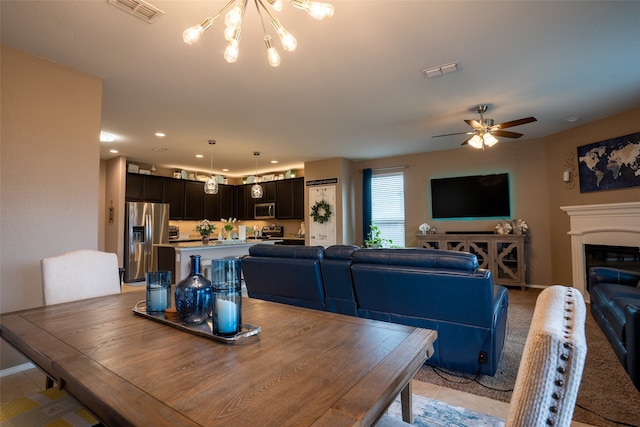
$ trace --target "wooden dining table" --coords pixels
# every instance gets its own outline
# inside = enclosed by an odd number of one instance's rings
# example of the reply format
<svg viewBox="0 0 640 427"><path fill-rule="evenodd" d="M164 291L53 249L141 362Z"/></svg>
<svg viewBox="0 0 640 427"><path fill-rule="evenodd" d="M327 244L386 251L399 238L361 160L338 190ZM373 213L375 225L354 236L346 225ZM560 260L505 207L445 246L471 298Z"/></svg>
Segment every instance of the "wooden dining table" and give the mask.
<svg viewBox="0 0 640 427"><path fill-rule="evenodd" d="M0 316L0 335L54 379L107 425L114 426L257 426L338 426L375 424L398 395L402 395L403 419L411 421L411 378L426 360L437 336L433 330L364 319L248 298L243 299L242 322L261 327L259 334L229 344L189 333L135 314L132 308L145 297L145 292L128 292L120 294L14 312Z"/></svg>

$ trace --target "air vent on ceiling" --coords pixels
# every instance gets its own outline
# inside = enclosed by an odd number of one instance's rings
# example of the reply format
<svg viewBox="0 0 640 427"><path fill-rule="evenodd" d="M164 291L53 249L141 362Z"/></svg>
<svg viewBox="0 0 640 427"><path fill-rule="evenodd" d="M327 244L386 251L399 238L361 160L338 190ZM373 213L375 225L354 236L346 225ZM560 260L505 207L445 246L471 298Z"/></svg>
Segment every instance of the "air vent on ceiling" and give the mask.
<svg viewBox="0 0 640 427"><path fill-rule="evenodd" d="M165 14L165 12L154 6L142 0L107 0L107 2L148 23L152 23Z"/></svg>

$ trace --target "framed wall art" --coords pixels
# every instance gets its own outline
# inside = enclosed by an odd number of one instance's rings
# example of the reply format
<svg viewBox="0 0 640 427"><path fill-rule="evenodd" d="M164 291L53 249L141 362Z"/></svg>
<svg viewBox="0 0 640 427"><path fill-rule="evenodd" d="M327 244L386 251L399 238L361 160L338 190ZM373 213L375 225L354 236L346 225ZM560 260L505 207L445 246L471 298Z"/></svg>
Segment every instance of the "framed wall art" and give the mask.
<svg viewBox="0 0 640 427"><path fill-rule="evenodd" d="M602 141L577 147L580 188L580 192L590 192L640 186L640 132Z"/></svg>

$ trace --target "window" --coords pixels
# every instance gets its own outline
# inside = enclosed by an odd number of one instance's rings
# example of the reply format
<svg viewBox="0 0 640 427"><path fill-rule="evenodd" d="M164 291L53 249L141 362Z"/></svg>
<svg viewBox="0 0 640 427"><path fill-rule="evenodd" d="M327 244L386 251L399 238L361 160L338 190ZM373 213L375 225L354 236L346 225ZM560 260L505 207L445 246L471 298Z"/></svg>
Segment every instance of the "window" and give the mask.
<svg viewBox="0 0 640 427"><path fill-rule="evenodd" d="M381 237L392 241L392 246L405 247L405 225L404 202L404 177L402 172L384 173L375 174L374 172L371 183L372 201L372 220L377 224L381 231Z"/></svg>

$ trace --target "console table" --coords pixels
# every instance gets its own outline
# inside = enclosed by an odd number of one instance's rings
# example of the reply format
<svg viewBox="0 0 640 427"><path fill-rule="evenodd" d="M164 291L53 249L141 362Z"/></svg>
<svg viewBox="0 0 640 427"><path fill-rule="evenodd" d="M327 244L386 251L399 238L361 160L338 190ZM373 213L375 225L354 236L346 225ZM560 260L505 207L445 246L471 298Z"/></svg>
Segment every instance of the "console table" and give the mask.
<svg viewBox="0 0 640 427"><path fill-rule="evenodd" d="M510 234L506 235L494 234L417 234L418 246L429 249L439 249L469 252L477 256L480 268L490 269L496 284L504 285L519 286L524 289L526 285L525 273L526 269L525 245L528 241L527 234Z"/></svg>

